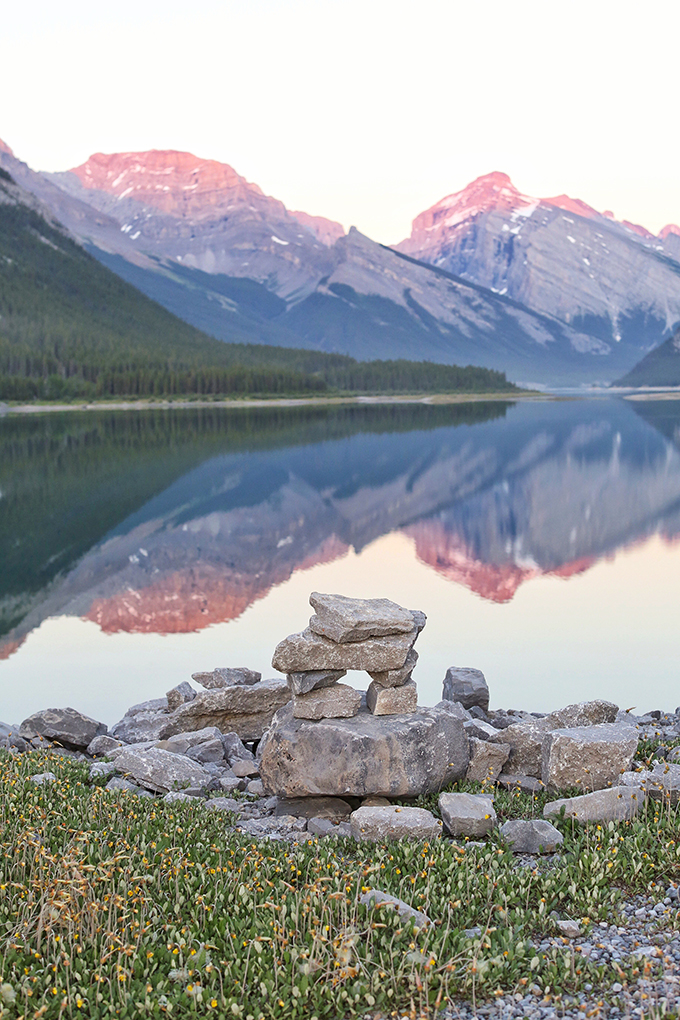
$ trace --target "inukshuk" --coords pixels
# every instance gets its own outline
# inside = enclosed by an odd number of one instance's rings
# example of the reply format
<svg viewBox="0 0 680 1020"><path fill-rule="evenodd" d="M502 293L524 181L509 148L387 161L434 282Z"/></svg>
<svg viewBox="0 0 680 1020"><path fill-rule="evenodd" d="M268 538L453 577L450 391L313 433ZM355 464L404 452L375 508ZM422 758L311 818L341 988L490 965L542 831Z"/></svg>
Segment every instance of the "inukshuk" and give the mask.
<svg viewBox="0 0 680 1020"><path fill-rule="evenodd" d="M293 714L295 718L313 720L353 717L359 713L362 697L361 692L339 682L348 670L366 671L372 679L366 695L366 705L373 715L393 715L414 712L417 708L417 690L412 674L418 659L414 644L426 621L425 613L405 609L387 599L354 599L343 596L313 592L309 601L315 611L305 631L286 637L276 648L272 662L274 669L287 674L287 683L293 693Z"/></svg>

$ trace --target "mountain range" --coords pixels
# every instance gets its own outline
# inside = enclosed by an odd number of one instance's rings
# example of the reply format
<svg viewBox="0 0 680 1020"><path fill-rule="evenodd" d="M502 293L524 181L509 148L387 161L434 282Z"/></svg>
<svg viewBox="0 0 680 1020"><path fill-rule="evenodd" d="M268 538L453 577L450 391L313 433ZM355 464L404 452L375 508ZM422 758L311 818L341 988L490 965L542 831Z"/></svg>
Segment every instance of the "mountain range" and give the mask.
<svg viewBox="0 0 680 1020"><path fill-rule="evenodd" d="M62 173L36 173L1 144L0 164L20 185L32 192L96 259L181 319L218 339L232 341L236 332L248 342L348 354L359 360L404 358L455 364L474 364L507 372L512 380L553 385L616 380L673 333L680 320L680 228L670 225L658 236L566 196L540 200L521 194L504 173L487 174L416 217L410 237L391 248L323 217L290 210L225 164L172 150L94 155L82 165Z"/></svg>

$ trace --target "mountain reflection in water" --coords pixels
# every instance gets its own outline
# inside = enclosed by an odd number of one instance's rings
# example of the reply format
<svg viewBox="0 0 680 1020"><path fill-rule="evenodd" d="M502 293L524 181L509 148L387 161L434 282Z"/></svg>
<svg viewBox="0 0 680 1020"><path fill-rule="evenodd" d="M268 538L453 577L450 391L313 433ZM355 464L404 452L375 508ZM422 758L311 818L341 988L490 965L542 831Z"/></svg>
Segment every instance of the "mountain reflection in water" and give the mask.
<svg viewBox="0 0 680 1020"><path fill-rule="evenodd" d="M479 402L457 405L401 405L251 409L196 409L32 415L0 419L0 658L8 658L47 617L71 616L95 622L105 633L190 633L234 618L297 571L342 557L350 547L358 552L380 537L399 530L413 540L418 558L441 576L499 604L510 601L522 583L545 573L568 577L588 569L596 561L655 533L672 541L680 531L680 402L599 400L515 403Z"/></svg>

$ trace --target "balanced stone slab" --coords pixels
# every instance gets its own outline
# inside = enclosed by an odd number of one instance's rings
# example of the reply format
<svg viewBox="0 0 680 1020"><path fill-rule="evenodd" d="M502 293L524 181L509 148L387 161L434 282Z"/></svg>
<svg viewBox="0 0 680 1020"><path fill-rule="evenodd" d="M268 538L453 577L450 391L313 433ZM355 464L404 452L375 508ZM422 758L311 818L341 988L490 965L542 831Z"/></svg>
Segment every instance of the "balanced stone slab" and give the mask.
<svg viewBox="0 0 680 1020"><path fill-rule="evenodd" d="M318 670L294 672L287 675L287 683L292 692L297 695L306 694L313 690L331 686L344 677L347 671L343 669L337 670Z"/></svg>
<svg viewBox="0 0 680 1020"><path fill-rule="evenodd" d="M375 717L364 706L354 718L311 722L293 718L292 706L286 706L278 711L260 747L260 772L267 794L281 797L326 796L365 796L407 797L437 791L466 774L469 758L468 743L461 720L443 710L423 708L409 715Z"/></svg>
<svg viewBox="0 0 680 1020"><path fill-rule="evenodd" d="M210 672L197 672L191 675L193 679L207 689L219 689L230 686L240 685L251 686L261 681L261 673L242 667L219 667Z"/></svg>
<svg viewBox="0 0 680 1020"><path fill-rule="evenodd" d="M442 823L427 809L393 805L389 807L360 807L350 815L351 835L358 841L382 842L407 838L411 839L430 840L441 835Z"/></svg>
<svg viewBox="0 0 680 1020"><path fill-rule="evenodd" d="M638 745L638 733L633 727L616 724L604 724L555 730L547 734L543 745L542 758L542 780L545 786L557 789L579 786L587 792L598 790L618 782L621 774L629 769Z"/></svg>
<svg viewBox="0 0 680 1020"><path fill-rule="evenodd" d="M341 644L315 633L309 627L300 633L290 635L277 645L272 661L272 667L285 674L315 670L358 670L372 672L401 669L419 632L412 624L411 631L380 637L370 637L361 641Z"/></svg>
<svg viewBox="0 0 680 1020"><path fill-rule="evenodd" d="M385 688L375 681L370 684L366 696L366 703L369 710L376 716L397 715L416 711L418 701L417 686L414 680L410 680L401 686Z"/></svg>
<svg viewBox="0 0 680 1020"><path fill-rule="evenodd" d="M618 706L612 703L601 699L569 705L546 716L547 724L550 729L560 729L578 727L615 722L619 711Z"/></svg>
<svg viewBox="0 0 680 1020"><path fill-rule="evenodd" d="M259 740L270 723L275 712L292 698L291 691L283 679L264 680L252 686L236 685L219 689L200 692L192 702L181 706L173 714L164 714L160 735L164 738L183 731L199 729L208 726L214 726L223 733L236 732L241 740Z"/></svg>
<svg viewBox="0 0 680 1020"><path fill-rule="evenodd" d="M642 788L613 787L608 789L602 789L579 797L559 799L544 805L543 814L546 819L559 816L563 808L565 817L575 819L579 824L596 821L601 822L629 820L636 816L645 802L646 793Z"/></svg>
<svg viewBox="0 0 680 1020"><path fill-rule="evenodd" d="M409 651L403 666L399 669L379 672L368 672L372 680L379 684L384 688L390 688L402 686L411 679L411 675L418 661L418 654L413 647Z"/></svg>
<svg viewBox="0 0 680 1020"><path fill-rule="evenodd" d="M316 613L310 620L311 631L338 643L348 643L362 641L371 637L379 637L410 632L414 626L414 621L410 612L388 599L356 599L340 595L312 592L309 600Z"/></svg>
<svg viewBox="0 0 680 1020"><path fill-rule="evenodd" d="M361 704L361 693L348 685L336 683L331 687L314 690L306 694L295 696L293 700L293 714L296 719L316 720L342 718L350 718L357 715Z"/></svg>
<svg viewBox="0 0 680 1020"><path fill-rule="evenodd" d="M442 699L458 702L468 709L476 705L486 711L489 704L489 689L483 673L477 669L466 667L450 667L446 673L443 684Z"/></svg>
<svg viewBox="0 0 680 1020"><path fill-rule="evenodd" d="M496 827L497 819L492 797L462 793L440 793L438 803L444 826L447 832L453 836L467 836L476 838L488 835Z"/></svg>

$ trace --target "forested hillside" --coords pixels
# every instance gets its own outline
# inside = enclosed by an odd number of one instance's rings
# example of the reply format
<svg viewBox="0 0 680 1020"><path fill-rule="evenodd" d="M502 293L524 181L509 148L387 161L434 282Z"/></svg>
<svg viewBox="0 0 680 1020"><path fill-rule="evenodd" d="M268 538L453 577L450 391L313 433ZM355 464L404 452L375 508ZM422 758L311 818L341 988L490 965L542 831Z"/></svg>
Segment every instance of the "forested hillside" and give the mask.
<svg viewBox="0 0 680 1020"><path fill-rule="evenodd" d="M233 342L221 343L185 323L115 275L82 249L5 171L0 169L0 399L131 396L262 394L310 394L334 391L408 392L443 391L494 391L515 389L502 373L481 369L406 362L358 362L346 356L265 345L235 326Z"/></svg>

